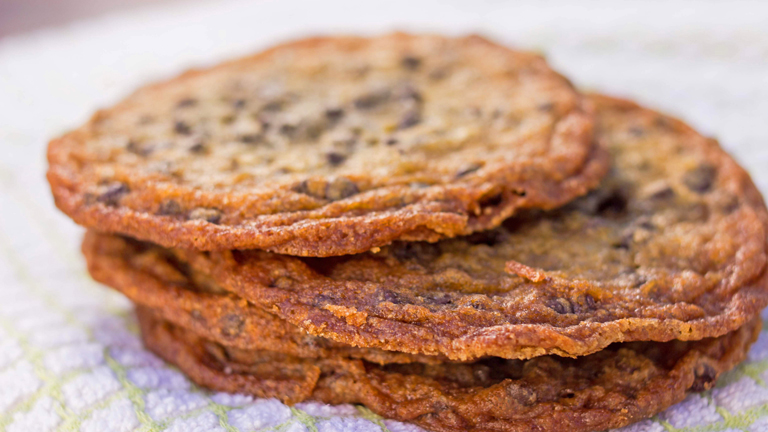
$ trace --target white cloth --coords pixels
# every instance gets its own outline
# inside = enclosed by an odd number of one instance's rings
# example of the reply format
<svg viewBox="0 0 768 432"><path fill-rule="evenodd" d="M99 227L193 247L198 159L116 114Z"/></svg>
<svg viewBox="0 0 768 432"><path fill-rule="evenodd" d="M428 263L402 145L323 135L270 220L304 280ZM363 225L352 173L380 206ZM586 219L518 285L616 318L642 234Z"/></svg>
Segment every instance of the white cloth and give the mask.
<svg viewBox="0 0 768 432"><path fill-rule="evenodd" d="M363 408L306 403L290 408L276 401L201 391L181 374L141 348L127 300L88 279L78 250L82 230L54 209L44 177L46 140L86 120L97 107L107 105L146 81L170 76L185 68L250 52L280 40L316 33L367 33L398 29L453 33L480 32L517 46L546 52L551 63L583 88L627 96L681 117L708 134L715 135L751 172L764 193L768 187L768 2L668 1L664 2L554 1L527 2L432 0L344 1L277 0L256 2L232 1L164 5L0 40L0 430L15 431L251 431L271 428L284 432L416 431L414 426L380 419ZM748 362L725 376L717 390L693 396L655 418L631 427L627 431L702 430L768 431L768 336L765 332L752 350Z"/></svg>

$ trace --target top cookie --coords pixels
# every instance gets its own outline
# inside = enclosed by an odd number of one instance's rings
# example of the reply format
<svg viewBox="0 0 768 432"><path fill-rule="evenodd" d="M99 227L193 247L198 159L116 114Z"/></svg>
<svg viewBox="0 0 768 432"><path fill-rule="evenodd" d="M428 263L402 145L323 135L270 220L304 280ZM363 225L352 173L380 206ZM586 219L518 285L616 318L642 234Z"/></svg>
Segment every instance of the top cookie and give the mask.
<svg viewBox="0 0 768 432"><path fill-rule="evenodd" d="M86 125L50 142L48 178L58 207L80 224L103 231L125 234L165 246L213 250L258 248L291 255L328 256L363 252L399 240L437 240L491 228L521 208L553 208L564 204L596 185L606 170L607 158L592 142L592 120L589 108L566 79L551 70L540 56L503 48L477 36L455 38L395 34L373 38L337 37L307 39L275 47L259 54L143 88L114 107L98 112Z"/></svg>

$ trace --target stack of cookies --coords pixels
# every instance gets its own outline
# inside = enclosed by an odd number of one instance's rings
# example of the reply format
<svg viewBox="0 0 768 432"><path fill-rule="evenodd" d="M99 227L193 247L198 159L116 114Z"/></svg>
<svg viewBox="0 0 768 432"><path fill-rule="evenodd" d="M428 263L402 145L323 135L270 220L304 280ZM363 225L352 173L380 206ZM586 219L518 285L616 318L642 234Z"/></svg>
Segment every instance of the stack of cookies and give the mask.
<svg viewBox="0 0 768 432"><path fill-rule="evenodd" d="M91 276L135 301L145 345L204 387L291 402L358 403L383 416L414 423L430 431L599 431L648 418L695 392L712 388L719 376L742 360L761 327L759 312L768 304L767 247L768 211L748 175L714 142L675 119L621 99L581 94L538 55L510 50L475 36L460 38L395 34L372 38L336 37L307 39L143 88L114 107L98 112L86 125L50 142L48 177L58 208L89 229L82 245Z"/></svg>

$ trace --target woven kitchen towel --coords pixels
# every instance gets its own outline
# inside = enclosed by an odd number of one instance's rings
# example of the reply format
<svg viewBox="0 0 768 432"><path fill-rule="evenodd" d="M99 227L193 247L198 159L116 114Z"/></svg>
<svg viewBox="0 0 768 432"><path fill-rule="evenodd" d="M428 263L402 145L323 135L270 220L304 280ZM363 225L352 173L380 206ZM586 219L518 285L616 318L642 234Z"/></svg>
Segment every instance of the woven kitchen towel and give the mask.
<svg viewBox="0 0 768 432"><path fill-rule="evenodd" d="M480 31L510 44L546 52L550 61L582 87L630 97L683 118L707 134L714 135L749 169L764 194L768 191L768 4L759 2L707 2L703 1L623 2L591 1L571 2L431 1L395 0L369 2L325 0L321 1L285 1L177 3L0 40L0 431L217 431L344 432L417 431L416 427L380 418L360 407L304 403L290 408L277 401L204 391L142 348L128 301L88 279L78 250L82 231L54 209L44 178L46 140L81 122L98 107L114 101L141 83L173 74L189 66L205 64L256 50L284 38L331 32L376 32L396 28L457 33ZM715 390L689 398L653 419L624 429L628 431L768 431L768 335L765 331L751 351L747 362L726 376Z"/></svg>

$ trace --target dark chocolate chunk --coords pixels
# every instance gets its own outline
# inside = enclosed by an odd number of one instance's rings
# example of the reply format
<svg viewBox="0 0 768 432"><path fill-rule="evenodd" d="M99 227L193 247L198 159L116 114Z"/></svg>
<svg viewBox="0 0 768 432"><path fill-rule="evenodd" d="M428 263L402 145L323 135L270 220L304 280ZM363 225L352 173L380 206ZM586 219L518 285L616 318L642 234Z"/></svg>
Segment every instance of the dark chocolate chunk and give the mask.
<svg viewBox="0 0 768 432"><path fill-rule="evenodd" d="M208 147L202 140L198 140L192 144L188 149L191 153L196 154L202 154L207 153L208 149Z"/></svg>
<svg viewBox="0 0 768 432"><path fill-rule="evenodd" d="M202 208L197 208L191 211L188 216L188 219L193 220L203 220L213 224L217 224L221 221L222 213L220 210L211 208L204 208L200 207Z"/></svg>
<svg viewBox="0 0 768 432"><path fill-rule="evenodd" d="M603 215L610 216L621 215L627 210L628 200L622 191L618 188L613 190L606 196L601 199L597 205L596 212Z"/></svg>
<svg viewBox="0 0 768 432"><path fill-rule="evenodd" d="M295 136L298 129L297 125L291 124L285 123L287 124L282 124L279 129L280 133L288 137L293 137Z"/></svg>
<svg viewBox="0 0 768 432"><path fill-rule="evenodd" d="M692 191L701 194L703 194L709 191L714 183L717 175L717 171L715 167L705 163L685 173L683 177L683 183Z"/></svg>
<svg viewBox="0 0 768 432"><path fill-rule="evenodd" d="M336 152L331 152L325 155L328 162L331 166L337 166L343 163L347 158L347 156L343 154Z"/></svg>
<svg viewBox="0 0 768 432"><path fill-rule="evenodd" d="M473 163L468 165L467 165L462 168L456 173L456 177L458 178L463 177L474 172L478 171L483 165L479 163Z"/></svg>
<svg viewBox="0 0 768 432"><path fill-rule="evenodd" d="M156 214L161 215L169 215L169 216L182 214L182 210L181 207L176 200L168 200L161 203Z"/></svg>
<svg viewBox="0 0 768 432"><path fill-rule="evenodd" d="M259 144L264 142L264 137L263 135L258 133L253 133L255 134L248 134L240 136L239 141L248 144Z"/></svg>
<svg viewBox="0 0 768 432"><path fill-rule="evenodd" d="M710 389L714 385L718 375L717 370L708 364L704 364L696 366L694 381L690 389L695 392L701 392Z"/></svg>
<svg viewBox="0 0 768 432"><path fill-rule="evenodd" d="M549 302L548 306L558 314L566 314L573 313L574 309L572 303L568 299L562 298L557 298Z"/></svg>
<svg viewBox="0 0 768 432"><path fill-rule="evenodd" d="M415 126L421 122L421 113L417 110L408 110L401 118L398 124L398 129L403 130L401 129L406 129Z"/></svg>
<svg viewBox="0 0 768 432"><path fill-rule="evenodd" d="M175 132L179 134L185 135L189 135L192 131L190 126L184 122L182 121L176 121L174 127Z"/></svg>
<svg viewBox="0 0 768 432"><path fill-rule="evenodd" d="M391 91L387 89L369 93L361 96L354 100L353 105L358 109L372 109L389 100L391 96Z"/></svg>
<svg viewBox="0 0 768 432"><path fill-rule="evenodd" d="M152 145L144 145L138 144L136 141L130 140L126 146L126 150L131 153L136 154L143 157L147 156L152 153L153 149Z"/></svg>
<svg viewBox="0 0 768 432"><path fill-rule="evenodd" d="M344 177L339 177L327 184L325 194L327 199L334 201L344 199L354 195L359 192L358 186L350 180Z"/></svg>
<svg viewBox="0 0 768 432"><path fill-rule="evenodd" d="M421 63L421 59L418 58L413 56L407 56L402 58L401 63L402 67L403 67L408 70L413 71L417 70L420 67Z"/></svg>
<svg viewBox="0 0 768 432"><path fill-rule="evenodd" d="M331 122L335 122L339 120L344 116L345 112L343 108L337 107L333 107L331 108L327 108L325 112L326 119L327 117Z"/></svg>
<svg viewBox="0 0 768 432"><path fill-rule="evenodd" d="M178 108L184 108L193 106L197 104L197 100L193 98L186 98L179 101L176 106Z"/></svg>
<svg viewBox="0 0 768 432"><path fill-rule="evenodd" d="M119 202L122 197L130 192L129 188L126 184L118 182L114 182L114 183L107 185L100 194L97 195L96 201L109 206L116 206Z"/></svg>
<svg viewBox="0 0 768 432"><path fill-rule="evenodd" d="M277 112L282 110L285 105L285 101L281 99L278 99L271 101L262 106L261 110L267 112Z"/></svg>
<svg viewBox="0 0 768 432"><path fill-rule="evenodd" d="M390 137L385 142L386 145L391 146L395 145L399 142L398 141L396 138Z"/></svg>

